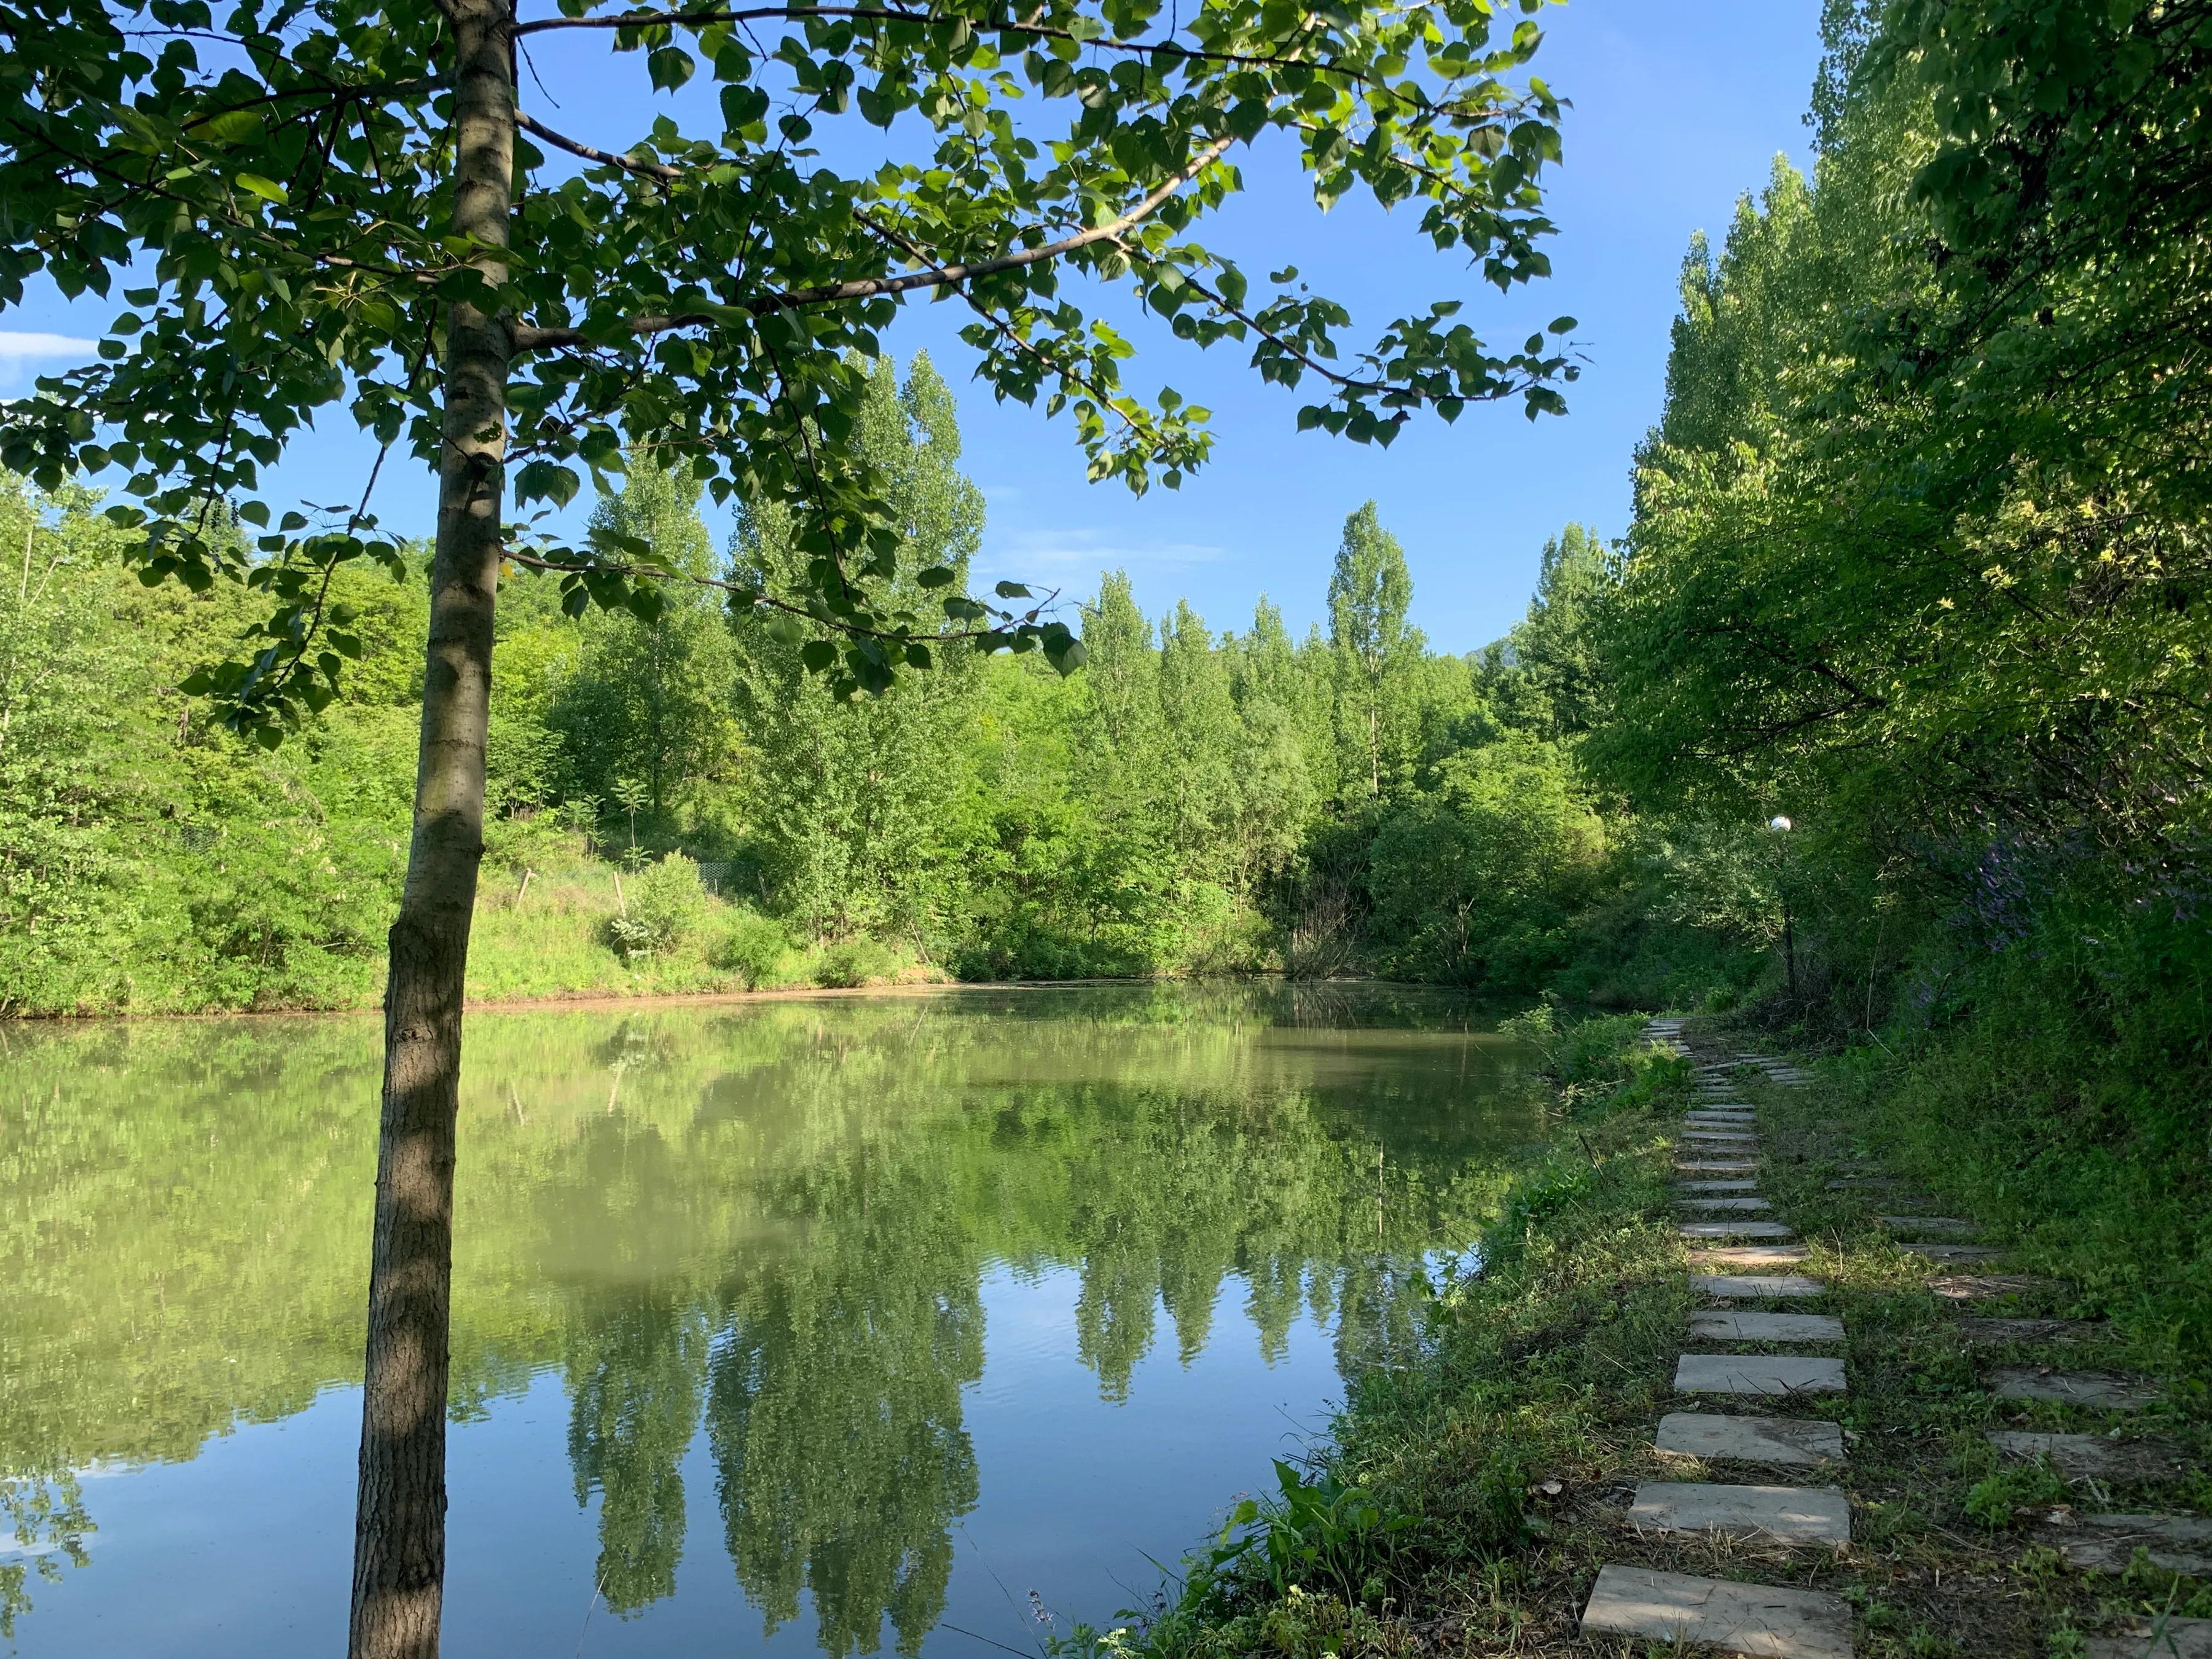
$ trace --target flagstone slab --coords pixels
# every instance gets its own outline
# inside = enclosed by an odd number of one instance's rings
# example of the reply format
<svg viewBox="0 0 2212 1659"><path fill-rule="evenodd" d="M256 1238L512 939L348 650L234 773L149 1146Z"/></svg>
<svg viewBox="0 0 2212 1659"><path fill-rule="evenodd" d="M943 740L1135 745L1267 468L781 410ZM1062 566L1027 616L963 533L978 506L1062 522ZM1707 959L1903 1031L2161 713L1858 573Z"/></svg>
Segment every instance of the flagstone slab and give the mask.
<svg viewBox="0 0 2212 1659"><path fill-rule="evenodd" d="M1698 1240L1738 1237L1759 1239L1787 1240L1796 1237L1793 1230L1780 1222L1754 1219L1723 1219L1707 1221L1686 1221L1677 1223L1677 1231L1682 1237Z"/></svg>
<svg viewBox="0 0 2212 1659"><path fill-rule="evenodd" d="M1791 1275L1756 1276L1693 1273L1689 1276L1690 1288L1702 1295L1720 1298L1752 1299L1771 1297L1800 1297L1823 1295L1828 1288L1825 1282L1808 1277Z"/></svg>
<svg viewBox="0 0 2212 1659"><path fill-rule="evenodd" d="M1755 1194L1758 1183L1754 1179L1731 1179L1680 1181L1674 1184L1678 1193L1717 1194Z"/></svg>
<svg viewBox="0 0 2212 1659"><path fill-rule="evenodd" d="M2194 1472L2191 1458L2178 1447L2157 1441L2121 1441L2099 1435L1995 1431L1984 1437L2003 1456L2023 1461L2046 1459L2058 1473L2070 1479L2094 1479L2115 1483L2141 1485L2163 1484L2185 1478Z"/></svg>
<svg viewBox="0 0 2212 1659"><path fill-rule="evenodd" d="M1632 1527L1644 1532L1713 1534L1794 1545L1824 1544L1840 1547L1850 1543L1849 1502L1840 1489L1686 1482L1646 1482L1637 1488L1628 1516Z"/></svg>
<svg viewBox="0 0 2212 1659"><path fill-rule="evenodd" d="M1978 1224L1966 1218L1883 1214L1877 1218L1884 1226L1897 1231L1941 1233L1971 1233Z"/></svg>
<svg viewBox="0 0 2212 1659"><path fill-rule="evenodd" d="M1768 1396L1846 1391L1844 1362L1839 1358L1802 1356L1684 1354L1680 1357L1673 1388L1679 1394L1705 1393Z"/></svg>
<svg viewBox="0 0 2212 1659"><path fill-rule="evenodd" d="M1687 1259L1692 1267L1698 1269L1792 1266L1810 1261L1811 1251L1803 1244L1771 1244L1709 1247L1690 1250Z"/></svg>
<svg viewBox="0 0 2212 1659"><path fill-rule="evenodd" d="M1747 1342L1841 1342L1845 1335L1842 1319L1830 1316L1741 1310L1705 1310L1691 1315L1688 1334L1695 1338Z"/></svg>
<svg viewBox="0 0 2212 1659"><path fill-rule="evenodd" d="M1655 1440L1656 1449L1664 1454L1697 1457L1702 1461L1802 1465L1839 1464L1846 1459L1841 1428L1835 1424L1810 1419L1756 1418L1701 1413L1669 1413L1660 1420Z"/></svg>
<svg viewBox="0 0 2212 1659"><path fill-rule="evenodd" d="M1680 1139L1693 1144L1686 1150L1748 1153L1758 1150L1759 1139L1755 1133L1744 1132L1704 1129L1687 1127L1681 1132Z"/></svg>
<svg viewBox="0 0 2212 1659"><path fill-rule="evenodd" d="M1755 1171L1758 1166L1755 1160L1742 1158L1707 1158L1697 1159L1678 1159L1674 1166L1678 1173L1745 1173Z"/></svg>
<svg viewBox="0 0 2212 1659"><path fill-rule="evenodd" d="M2036 1529L2036 1541L2057 1549L2076 1568L2117 1573L2127 1568L2136 1549L2142 1548L2154 1565L2165 1571L2197 1576L2212 1574L2212 1518L2145 1515L2075 1515L2069 1511L2052 1511L2056 1518Z"/></svg>
<svg viewBox="0 0 2212 1659"><path fill-rule="evenodd" d="M1931 1291L1947 1300L1960 1301L2010 1294L2025 1294L2058 1287L2059 1281L2029 1275L2010 1274L1968 1274L1936 1275L1925 1281Z"/></svg>
<svg viewBox="0 0 2212 1659"><path fill-rule="evenodd" d="M2106 1328L2102 1322L2048 1318L1974 1317L1957 1320L1956 1328L1969 1343L1987 1346L2016 1343L2069 1344L2094 1339L2106 1333Z"/></svg>
<svg viewBox="0 0 2212 1659"><path fill-rule="evenodd" d="M1988 1246L1954 1243L1911 1242L1899 1242L1898 1249L1936 1262L1972 1262L2000 1259L2008 1253L2003 1249Z"/></svg>
<svg viewBox="0 0 2212 1659"><path fill-rule="evenodd" d="M1693 1209L1741 1213L1756 1213L1771 1211L1771 1200L1754 1196L1696 1195L1679 1198L1676 1201L1679 1206Z"/></svg>
<svg viewBox="0 0 2212 1659"><path fill-rule="evenodd" d="M2100 1409L2133 1411L2151 1404L2160 1397L2157 1390L2141 1381L2112 1373L2094 1371L2067 1372L2048 1366L1996 1367L1990 1374L1993 1392L2002 1400L2057 1401Z"/></svg>
<svg viewBox="0 0 2212 1659"><path fill-rule="evenodd" d="M1682 1644L1698 1643L1754 1659L1852 1659L1852 1625L1849 1604L1828 1593L1735 1583L1608 1565L1602 1568L1581 1621L1583 1632L1619 1634Z"/></svg>
<svg viewBox="0 0 2212 1659"><path fill-rule="evenodd" d="M2086 1645L2087 1659L2212 1659L2212 1620L2166 1618L2160 1620L2141 1619L2131 1621L2118 1636L2091 1639Z"/></svg>

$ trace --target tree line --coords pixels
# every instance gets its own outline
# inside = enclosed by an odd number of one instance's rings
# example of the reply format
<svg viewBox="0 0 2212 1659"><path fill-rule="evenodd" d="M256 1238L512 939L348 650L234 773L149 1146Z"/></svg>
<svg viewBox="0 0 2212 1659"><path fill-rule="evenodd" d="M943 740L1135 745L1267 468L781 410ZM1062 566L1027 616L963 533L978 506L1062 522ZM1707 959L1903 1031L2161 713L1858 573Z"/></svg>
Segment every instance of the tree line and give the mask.
<svg viewBox="0 0 2212 1659"><path fill-rule="evenodd" d="M1311 976L1355 969L1522 991L1559 966L1610 843L1571 756L1590 696L1577 611L1607 556L1589 532L1571 525L1547 550L1538 602L1510 647L1459 656L1429 647L1403 551L1371 501L1347 517L1327 593L1328 622L1296 638L1265 597L1243 629L1218 632L1186 603L1147 617L1125 575L1109 572L1075 613L1089 660L1073 678L1023 655L989 658L963 643L874 698L841 698L810 669L798 630L726 596L799 560L787 512L742 511L729 545L714 548L688 475L641 463L599 499L592 525L684 575L653 616L564 611L553 580L519 568L502 597L487 771L488 843L501 903L525 873L599 860L630 877L607 908L604 950L732 955L769 923L787 946L868 946L863 962L927 963L963 978L1050 978L1284 969ZM361 654L331 703L274 750L205 719L180 686L245 617L225 588L191 597L131 580L88 494L40 498L19 482L0 504L0 532L24 550L0 672L19 729L0 728L0 863L11 925L0 951L0 993L15 1012L358 1003L374 994L379 927L397 892L421 671L411 649L427 605L417 558L398 575L340 574L335 611ZM927 359L873 365L854 441L891 488L901 538L895 584L949 568L964 579L984 530L982 495L962 472L954 398ZM663 912L679 937L626 936Z"/></svg>

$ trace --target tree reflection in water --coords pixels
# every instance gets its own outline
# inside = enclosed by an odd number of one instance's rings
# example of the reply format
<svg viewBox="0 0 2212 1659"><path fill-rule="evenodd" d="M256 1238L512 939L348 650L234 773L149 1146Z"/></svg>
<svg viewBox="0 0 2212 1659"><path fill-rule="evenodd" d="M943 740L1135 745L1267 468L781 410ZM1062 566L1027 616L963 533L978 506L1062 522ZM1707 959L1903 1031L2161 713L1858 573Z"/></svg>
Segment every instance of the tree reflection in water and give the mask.
<svg viewBox="0 0 2212 1659"><path fill-rule="evenodd" d="M1238 985L480 1016L472 1025L464 1093L453 1411L471 1419L557 1366L570 1403L567 1450L579 1504L597 1504L599 1595L629 1616L673 1594L686 1541L684 1463L703 1428L732 1566L770 1632L811 1602L826 1652L915 1651L945 1608L955 1523L979 1502L962 1393L984 1374L986 1276L1075 1274L1073 1349L1114 1402L1157 1345L1192 1363L1231 1280L1271 1364L1302 1316L1330 1325L1346 1368L1404 1354L1421 1340L1425 1253L1467 1239L1500 1184L1500 1152L1538 1133L1512 1054L1480 1012L1447 997ZM11 1299L0 1340L0 1472L21 1544L0 1583L0 1622L23 1610L90 1526L70 1472L104 1463L186 1459L234 1424L289 1416L325 1386L357 1381L360 1267L373 1150L376 1026L361 1019L41 1030L17 1038L0 1079L0 1258Z"/></svg>

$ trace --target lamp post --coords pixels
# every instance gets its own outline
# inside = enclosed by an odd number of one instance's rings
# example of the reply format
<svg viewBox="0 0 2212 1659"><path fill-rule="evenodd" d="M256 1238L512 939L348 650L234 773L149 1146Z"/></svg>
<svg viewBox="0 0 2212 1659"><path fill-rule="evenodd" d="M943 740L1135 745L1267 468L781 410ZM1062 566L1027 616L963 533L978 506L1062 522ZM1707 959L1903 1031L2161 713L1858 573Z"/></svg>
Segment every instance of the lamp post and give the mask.
<svg viewBox="0 0 2212 1659"><path fill-rule="evenodd" d="M1793 1002L1797 1000L1798 988L1794 951L1794 929L1786 878L1786 870L1778 868L1778 884L1783 912L1786 984L1788 994ZM1786 836L1795 827L1790 817L1778 814L1770 819L1767 827L1778 838L1778 844L1786 848ZM1782 856L1786 864L1786 851Z"/></svg>

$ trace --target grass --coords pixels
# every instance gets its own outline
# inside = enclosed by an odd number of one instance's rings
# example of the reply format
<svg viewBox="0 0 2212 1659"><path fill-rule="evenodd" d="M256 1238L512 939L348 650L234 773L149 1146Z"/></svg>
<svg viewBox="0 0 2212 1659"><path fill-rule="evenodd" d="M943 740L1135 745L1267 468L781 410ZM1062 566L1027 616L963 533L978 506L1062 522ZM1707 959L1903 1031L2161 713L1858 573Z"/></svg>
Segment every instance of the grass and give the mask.
<svg viewBox="0 0 2212 1659"><path fill-rule="evenodd" d="M1518 1182L1485 1243L1486 1272L1442 1294L1424 1364L1358 1377L1332 1446L1270 1503L1245 1506L1220 1548L1194 1559L1180 1595L1118 1638L1083 1632L1092 1646L1140 1646L1158 1656L1629 1655L1638 1644L1580 1636L1577 1616L1602 1563L1829 1590L1850 1602L1863 1659L2063 1659L2132 1617L2212 1617L2212 1585L2136 1561L2123 1573L2077 1572L2037 1534L2051 1511L2212 1513L2212 1425L2191 1341L2176 1340L2154 1316L2190 1294L2191 1231L2171 1234L2161 1255L2154 1224L2091 1228L2089 1240L2131 1239L2127 1282L2051 1218L1975 1203L2004 1144L1939 1134L1912 1114L1941 1089L1874 1089L1861 1065L1832 1061L1812 1085L1785 1090L1745 1077L1764 1138L1759 1189L1813 1250L1808 1272L1831 1286L1822 1300L1763 1305L1841 1315L1845 1342L1768 1348L1844 1358L1850 1392L1787 1402L1775 1414L1827 1418L1846 1432L1847 1467L1815 1474L1662 1456L1651 1446L1692 1304L1674 1228L1671 1152L1687 1089L1683 1067L1636 1047L1631 1019L1533 1031L1559 1085L1559 1151ZM1646 1479L1842 1485L1853 1502L1853 1540L1848 1548L1786 1551L1750 1541L1637 1534L1625 1522L1629 1496ZM1960 1332L1960 1309L1929 1291L1930 1264L1900 1249L1877 1216L1905 1208L1971 1217L2045 1283L1964 1311L2110 1320L2106 1333L2087 1345L1971 1347ZM1993 1427L2151 1436L2179 1448L2197 1474L2179 1486L2135 1487L2065 1480L2046 1464L2002 1464L1984 1434ZM2123 1419L2057 1403L1997 1401L1986 1387L1987 1368L2007 1362L2143 1370L2162 1386L2160 1404ZM1907 1207L1914 1187L1831 1186L1844 1177L1909 1172L1928 1189ZM1756 1414L1756 1401L1706 1407Z"/></svg>
<svg viewBox="0 0 2212 1659"><path fill-rule="evenodd" d="M708 896L684 937L666 948L626 955L611 941L609 924L625 908L617 878L636 887L635 876L618 878L615 866L580 860L532 872L526 888L513 875L487 873L476 909L470 948L468 995L475 1002L743 993L817 986L836 988L939 981L949 977L905 952L872 940L793 941L752 911ZM738 925L781 941L745 966L729 965L719 945ZM372 1007L381 999L381 963L357 1005Z"/></svg>

